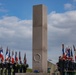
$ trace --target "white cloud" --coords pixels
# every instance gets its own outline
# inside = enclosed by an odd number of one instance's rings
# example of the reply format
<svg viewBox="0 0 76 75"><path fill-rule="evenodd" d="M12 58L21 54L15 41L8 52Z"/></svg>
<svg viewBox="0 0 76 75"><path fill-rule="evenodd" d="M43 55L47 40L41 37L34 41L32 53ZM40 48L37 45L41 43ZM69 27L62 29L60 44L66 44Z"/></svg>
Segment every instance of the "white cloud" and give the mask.
<svg viewBox="0 0 76 75"><path fill-rule="evenodd" d="M0 30L1 30L0 34L2 34L4 38L5 34L4 36L3 32L8 36L10 37L12 34L12 37L16 37L17 35L17 37L28 38L31 36L31 20L24 20L22 21L18 18L14 16L9 16L11 17L7 16L6 16L1 19L0 20ZM26 37L26 35L27 35L27 36Z"/></svg>
<svg viewBox="0 0 76 75"><path fill-rule="evenodd" d="M2 45L7 46L15 49L19 49L20 50L21 49L26 50L24 49L28 50L26 49L31 49L31 43L30 39L32 38L32 21L30 20L21 20L18 18L14 16L2 16L4 17L0 18L0 41L1 39L0 44L0 45L4 46ZM26 43L27 42L29 43Z"/></svg>
<svg viewBox="0 0 76 75"><path fill-rule="evenodd" d="M67 11L69 12L59 13L55 13L57 12L52 13L52 11L48 16L48 32L49 30L48 35L48 48L50 51L49 57L54 61L56 62L57 60L59 55L62 55L60 54L62 50L61 49L61 44L64 43L66 47L67 46L72 46L74 43L76 46L76 34L75 36L76 32L76 28L75 30L76 26L76 11ZM57 49L57 53L56 51ZM53 56L54 55L56 56ZM56 58L56 61L55 60Z"/></svg>
<svg viewBox="0 0 76 75"><path fill-rule="evenodd" d="M61 44L64 43L66 47L67 46L69 45L72 46L74 44L76 47L76 11L70 11L62 13L57 13L55 11L51 12L48 16L48 59L50 59L55 62L57 62L58 56L60 56L62 52L61 48ZM31 44L32 40L32 20L22 20L15 16L5 16L1 18L0 19L0 45L5 46L7 46L11 48L11 49L18 50L26 50L27 53L27 50L32 50L32 42ZM29 57L27 57L29 63L31 62L32 64L32 61L29 60ZM29 51L29 55L31 52L32 51ZM54 55L56 56L53 56Z"/></svg>

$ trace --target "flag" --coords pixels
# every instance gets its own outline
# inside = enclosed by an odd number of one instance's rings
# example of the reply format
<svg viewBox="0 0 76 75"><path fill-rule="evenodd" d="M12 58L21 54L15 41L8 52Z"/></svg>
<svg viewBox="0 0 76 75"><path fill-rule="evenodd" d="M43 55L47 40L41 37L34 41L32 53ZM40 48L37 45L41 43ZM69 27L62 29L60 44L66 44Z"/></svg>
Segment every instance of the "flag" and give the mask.
<svg viewBox="0 0 76 75"><path fill-rule="evenodd" d="M62 55L64 55L64 44L62 44Z"/></svg>
<svg viewBox="0 0 76 75"><path fill-rule="evenodd" d="M74 44L73 47L74 51L76 51L75 48Z"/></svg>
<svg viewBox="0 0 76 75"><path fill-rule="evenodd" d="M3 50L4 49L0 48L0 58L2 61L3 62L4 61Z"/></svg>
<svg viewBox="0 0 76 75"><path fill-rule="evenodd" d="M9 53L8 57L11 62L10 50L9 49Z"/></svg>
<svg viewBox="0 0 76 75"><path fill-rule="evenodd" d="M21 61L21 54L19 50L19 61Z"/></svg>
<svg viewBox="0 0 76 75"><path fill-rule="evenodd" d="M67 52L68 50L67 57L70 58L70 48L69 49L68 47Z"/></svg>
<svg viewBox="0 0 76 75"><path fill-rule="evenodd" d="M72 47L71 50L71 57L73 57Z"/></svg>
<svg viewBox="0 0 76 75"><path fill-rule="evenodd" d="M72 47L71 50L71 60L73 60L73 56Z"/></svg>
<svg viewBox="0 0 76 75"><path fill-rule="evenodd" d="M65 54L68 60L70 57L70 48L66 48Z"/></svg>
<svg viewBox="0 0 76 75"><path fill-rule="evenodd" d="M13 65L14 63L14 52L12 50L12 56L11 61Z"/></svg>
<svg viewBox="0 0 76 75"><path fill-rule="evenodd" d="M17 52L15 52L15 62L18 62Z"/></svg>
<svg viewBox="0 0 76 75"><path fill-rule="evenodd" d="M24 55L24 63L25 65L27 60L26 59L26 52Z"/></svg>
<svg viewBox="0 0 76 75"><path fill-rule="evenodd" d="M75 57L75 63L76 61L76 55Z"/></svg>
<svg viewBox="0 0 76 75"><path fill-rule="evenodd" d="M6 50L5 60L8 61L9 54L8 50L8 46Z"/></svg>

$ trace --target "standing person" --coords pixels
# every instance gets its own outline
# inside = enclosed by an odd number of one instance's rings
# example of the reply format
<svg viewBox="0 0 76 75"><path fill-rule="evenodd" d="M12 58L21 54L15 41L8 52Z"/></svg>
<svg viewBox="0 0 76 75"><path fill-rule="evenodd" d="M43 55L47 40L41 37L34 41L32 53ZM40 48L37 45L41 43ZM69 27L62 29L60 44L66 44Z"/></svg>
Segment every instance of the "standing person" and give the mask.
<svg viewBox="0 0 76 75"><path fill-rule="evenodd" d="M64 75L64 64L63 60L61 56L59 56L59 62L57 63L58 65L58 69L60 73L60 75Z"/></svg>
<svg viewBox="0 0 76 75"><path fill-rule="evenodd" d="M5 71L5 75L7 75L8 64L7 63L6 58L5 60L4 67Z"/></svg>
<svg viewBox="0 0 76 75"><path fill-rule="evenodd" d="M12 51L12 55L11 59L12 65L12 70L11 71L13 75L14 75L14 67L13 69L14 65L14 61L15 63L14 58L14 51Z"/></svg>
<svg viewBox="0 0 76 75"><path fill-rule="evenodd" d="M18 73L18 69L19 69L18 65L18 61L17 52L15 52L15 64L14 62L15 73Z"/></svg>
<svg viewBox="0 0 76 75"><path fill-rule="evenodd" d="M26 73L26 52L24 55L24 59L23 62L24 60L23 69L23 73Z"/></svg>
<svg viewBox="0 0 76 75"><path fill-rule="evenodd" d="M10 58L8 64L7 62L8 68L8 75L11 75L11 72L12 66Z"/></svg>
<svg viewBox="0 0 76 75"><path fill-rule="evenodd" d="M1 73L0 71L1 75L3 75L3 67L4 69L2 60L1 58L0 69Z"/></svg>
<svg viewBox="0 0 76 75"><path fill-rule="evenodd" d="M3 60L4 62L3 50L1 46L0 51L0 62L1 60L0 65L1 75L3 75Z"/></svg>
<svg viewBox="0 0 76 75"><path fill-rule="evenodd" d="M21 52L19 50L19 72L22 73L22 65L21 56Z"/></svg>
<svg viewBox="0 0 76 75"><path fill-rule="evenodd" d="M19 68L19 72L22 73L23 71L23 67L22 69L23 65L22 67L22 61L20 61Z"/></svg>

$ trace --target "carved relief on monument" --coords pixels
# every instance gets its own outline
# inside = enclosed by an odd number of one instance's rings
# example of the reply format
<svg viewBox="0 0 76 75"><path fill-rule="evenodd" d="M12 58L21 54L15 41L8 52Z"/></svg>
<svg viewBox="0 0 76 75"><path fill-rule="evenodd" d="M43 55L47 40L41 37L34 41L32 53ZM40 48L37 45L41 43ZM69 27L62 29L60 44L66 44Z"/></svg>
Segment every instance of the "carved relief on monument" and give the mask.
<svg viewBox="0 0 76 75"><path fill-rule="evenodd" d="M41 55L38 53L34 55L34 61L39 63L41 59Z"/></svg>

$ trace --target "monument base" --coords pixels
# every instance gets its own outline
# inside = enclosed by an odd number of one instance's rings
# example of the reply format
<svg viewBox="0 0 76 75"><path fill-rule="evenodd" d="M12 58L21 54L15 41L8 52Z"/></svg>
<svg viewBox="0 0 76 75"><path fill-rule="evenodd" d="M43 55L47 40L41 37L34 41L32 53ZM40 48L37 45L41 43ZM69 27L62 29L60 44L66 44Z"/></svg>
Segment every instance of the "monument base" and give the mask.
<svg viewBox="0 0 76 75"><path fill-rule="evenodd" d="M17 73L14 75L52 75L49 73Z"/></svg>

